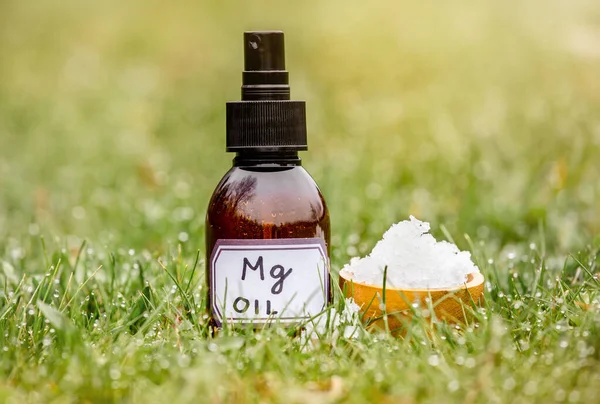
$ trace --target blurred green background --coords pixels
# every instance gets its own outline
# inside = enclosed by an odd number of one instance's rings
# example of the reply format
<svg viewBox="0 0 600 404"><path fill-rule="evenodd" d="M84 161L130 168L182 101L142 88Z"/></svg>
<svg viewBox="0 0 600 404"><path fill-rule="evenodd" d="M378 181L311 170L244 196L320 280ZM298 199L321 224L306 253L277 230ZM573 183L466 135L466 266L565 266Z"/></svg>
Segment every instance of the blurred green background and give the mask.
<svg viewBox="0 0 600 404"><path fill-rule="evenodd" d="M310 151L303 154L304 164L323 190L331 210L334 262L339 265L352 256L369 250L387 227L411 214L433 223L437 236L443 223L454 236L468 235L504 249L542 235L558 254L582 247L600 232L600 5L595 1L482 1L478 2L240 1L130 1L0 1L0 243L7 252L42 235L55 247L79 248L82 239L113 248L132 248L158 252L181 243L185 251L203 250L204 215L211 192L234 158L224 152L224 102L240 98L243 30L280 29L284 31L293 98L307 100Z"/></svg>

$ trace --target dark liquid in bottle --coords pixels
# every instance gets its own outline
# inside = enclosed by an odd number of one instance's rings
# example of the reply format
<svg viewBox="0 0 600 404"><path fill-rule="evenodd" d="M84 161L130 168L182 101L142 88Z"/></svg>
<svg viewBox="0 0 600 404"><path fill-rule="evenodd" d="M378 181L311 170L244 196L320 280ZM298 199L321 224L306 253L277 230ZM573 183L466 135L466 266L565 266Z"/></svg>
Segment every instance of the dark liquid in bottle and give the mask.
<svg viewBox="0 0 600 404"><path fill-rule="evenodd" d="M319 238L324 241L329 257L330 233L329 214L323 197L314 181L302 166L296 153L286 156L275 155L268 161L253 159L236 158L232 169L226 174L217 187L209 204L206 220L206 236L207 266L210 262L210 257L218 239L280 239ZM206 285L212 285L211 271L206 270ZM208 301L211 302L210 287ZM331 291L327 301L331 300Z"/></svg>

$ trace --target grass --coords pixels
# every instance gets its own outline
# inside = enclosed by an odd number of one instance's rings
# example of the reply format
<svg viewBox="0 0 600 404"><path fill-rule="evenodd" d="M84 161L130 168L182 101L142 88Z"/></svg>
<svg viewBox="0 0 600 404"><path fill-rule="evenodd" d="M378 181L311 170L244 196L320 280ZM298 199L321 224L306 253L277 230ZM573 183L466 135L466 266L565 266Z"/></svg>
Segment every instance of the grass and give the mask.
<svg viewBox="0 0 600 404"><path fill-rule="evenodd" d="M272 402L595 402L600 380L600 309L598 272L600 244L600 76L600 8L593 2L492 2L447 5L390 1L374 5L336 0L325 2L223 4L138 2L95 4L41 1L35 8L17 0L0 3L0 401L5 402ZM332 215L332 266L335 272L353 256L368 253L387 227L411 214L432 223L434 235L469 250L486 278L486 301L473 322L459 329L441 323L433 331L419 313L404 338L366 333L346 338L343 325L321 329L320 339L309 343L276 327L252 333L229 330L210 338L204 311L204 214L211 191L231 163L224 150L224 103L239 96L242 30L280 28L285 30L293 97L307 100L310 152L303 154L304 164L323 189Z"/></svg>

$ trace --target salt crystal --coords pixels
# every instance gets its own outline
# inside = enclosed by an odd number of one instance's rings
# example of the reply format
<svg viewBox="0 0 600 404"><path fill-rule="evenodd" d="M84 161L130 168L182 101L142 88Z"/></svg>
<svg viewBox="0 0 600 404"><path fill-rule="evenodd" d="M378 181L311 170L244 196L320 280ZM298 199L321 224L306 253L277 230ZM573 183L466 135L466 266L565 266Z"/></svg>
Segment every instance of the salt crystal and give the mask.
<svg viewBox="0 0 600 404"><path fill-rule="evenodd" d="M384 271L387 265L387 274L386 287L397 288L445 288L459 286L466 282L468 274L480 271L473 263L469 252L459 250L456 245L445 241L437 242L433 236L429 234L430 224L410 216L410 220L406 220L393 225L383 234L383 239L378 242L369 255L363 258L354 257L340 270L340 275L355 282L379 286L383 286Z"/></svg>

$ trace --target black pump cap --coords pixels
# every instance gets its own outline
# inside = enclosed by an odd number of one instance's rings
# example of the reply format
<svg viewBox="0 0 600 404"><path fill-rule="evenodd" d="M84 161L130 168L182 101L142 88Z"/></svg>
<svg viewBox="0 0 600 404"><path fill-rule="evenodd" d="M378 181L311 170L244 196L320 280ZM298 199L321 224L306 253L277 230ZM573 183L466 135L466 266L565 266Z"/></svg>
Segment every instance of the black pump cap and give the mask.
<svg viewBox="0 0 600 404"><path fill-rule="evenodd" d="M304 101L290 101L290 91L288 73L285 69L284 33L280 31L251 31L244 33L244 69L242 77L241 101L227 103L227 151L246 151L250 150L263 151L290 151L307 149L305 107Z"/></svg>

